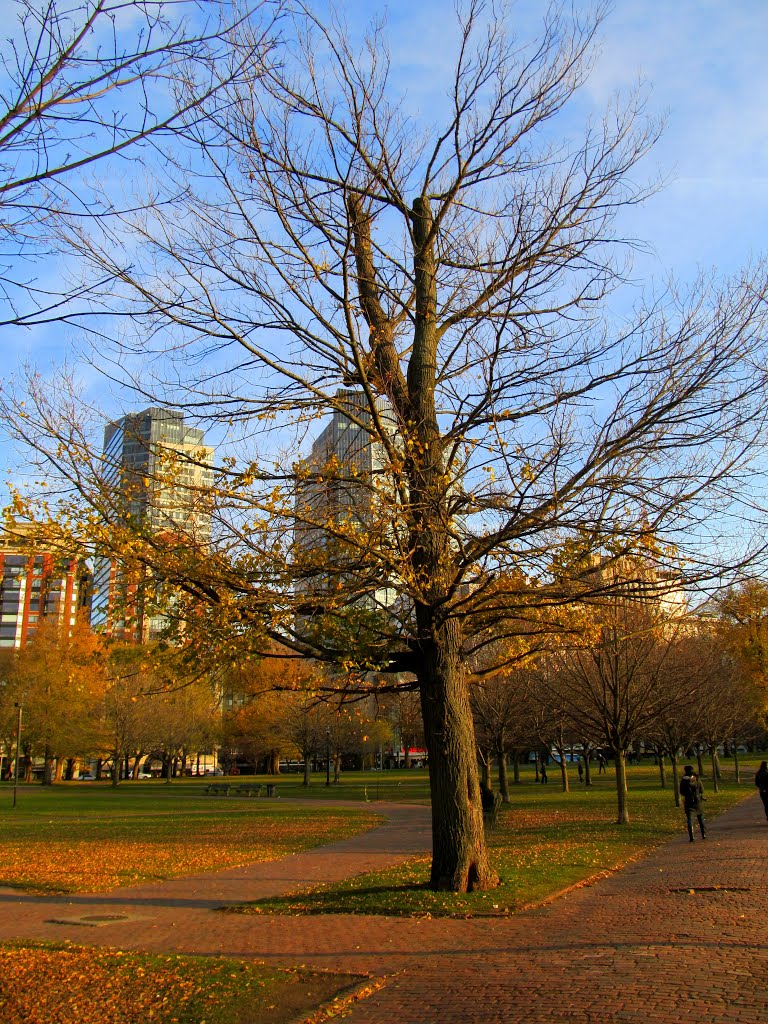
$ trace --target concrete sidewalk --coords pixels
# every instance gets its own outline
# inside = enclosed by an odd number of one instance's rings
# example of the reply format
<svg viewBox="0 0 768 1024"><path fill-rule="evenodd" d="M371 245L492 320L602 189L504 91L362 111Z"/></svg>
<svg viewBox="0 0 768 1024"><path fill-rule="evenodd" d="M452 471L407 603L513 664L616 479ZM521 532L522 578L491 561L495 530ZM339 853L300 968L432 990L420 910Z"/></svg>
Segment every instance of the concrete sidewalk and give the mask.
<svg viewBox="0 0 768 1024"><path fill-rule="evenodd" d="M547 906L505 919L446 920L346 916L272 917L220 914L217 905L288 891L311 879L335 879L382 867L429 848L429 809L404 805L376 805L389 819L384 827L360 837L275 862L101 894L64 897L25 896L8 890L0 892L0 939L43 939L155 951L215 953L364 973L388 979L383 988L354 1007L346 1018L355 1024L551 1024L632 1022L654 1024L698 1021L707 1024L768 1024L768 825L756 794L711 823L709 841L690 844L682 835L621 872L566 894Z"/></svg>

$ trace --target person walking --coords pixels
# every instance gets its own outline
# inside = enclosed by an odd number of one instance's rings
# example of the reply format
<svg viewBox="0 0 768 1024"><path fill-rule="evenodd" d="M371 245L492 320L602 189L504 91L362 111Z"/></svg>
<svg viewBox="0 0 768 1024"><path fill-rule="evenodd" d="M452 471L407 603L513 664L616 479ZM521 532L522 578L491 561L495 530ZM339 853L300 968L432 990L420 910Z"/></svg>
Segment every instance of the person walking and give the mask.
<svg viewBox="0 0 768 1024"><path fill-rule="evenodd" d="M547 770L546 765L546 760L542 759L540 772L541 776L541 784L548 784Z"/></svg>
<svg viewBox="0 0 768 1024"><path fill-rule="evenodd" d="M764 759L761 763L755 776L755 784L759 791L766 815L768 821L768 764Z"/></svg>
<svg viewBox="0 0 768 1024"><path fill-rule="evenodd" d="M707 838L702 804L705 799L702 784L698 776L690 765L686 765L684 769L684 775L680 783L680 793L683 798L689 837L689 842L694 842L693 827L693 816L697 818L702 840Z"/></svg>

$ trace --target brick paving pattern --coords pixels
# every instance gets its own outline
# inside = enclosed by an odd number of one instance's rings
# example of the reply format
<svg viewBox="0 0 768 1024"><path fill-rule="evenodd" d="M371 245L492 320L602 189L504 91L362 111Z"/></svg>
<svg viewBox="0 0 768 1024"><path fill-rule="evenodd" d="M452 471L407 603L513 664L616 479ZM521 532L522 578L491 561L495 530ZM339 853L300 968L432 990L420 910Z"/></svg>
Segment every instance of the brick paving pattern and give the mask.
<svg viewBox="0 0 768 1024"><path fill-rule="evenodd" d="M698 1021L707 1024L768 1024L768 827L756 794L711 823L709 840L692 844L682 835L622 871L566 894L547 905L509 918L457 920L326 915L300 918L220 914L219 905L284 892L313 879L337 879L383 867L429 847L429 810L405 805L376 805L388 818L386 825L367 835L274 862L101 894L63 897L32 896L0 890L0 940L37 938L152 951L216 953L386 977L387 983L369 998L354 1005L346 1019L353 1024L657 1024Z"/></svg>

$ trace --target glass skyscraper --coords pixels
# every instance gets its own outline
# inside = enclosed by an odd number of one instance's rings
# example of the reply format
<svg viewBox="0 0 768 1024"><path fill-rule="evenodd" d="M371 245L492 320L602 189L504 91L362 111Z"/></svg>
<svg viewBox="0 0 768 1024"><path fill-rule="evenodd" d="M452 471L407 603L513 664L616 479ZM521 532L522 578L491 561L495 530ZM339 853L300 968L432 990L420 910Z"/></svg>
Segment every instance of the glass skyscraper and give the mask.
<svg viewBox="0 0 768 1024"><path fill-rule="evenodd" d="M205 445L204 432L187 424L181 412L154 406L107 424L104 435L103 478L119 517L134 522L139 529L174 544L208 546L211 535L209 497L213 479L212 463L213 449ZM93 627L138 641L150 639L162 632L166 621L163 615L148 614L145 609L148 588L158 587L149 577L141 579L114 560L101 557L96 559L92 616Z"/></svg>

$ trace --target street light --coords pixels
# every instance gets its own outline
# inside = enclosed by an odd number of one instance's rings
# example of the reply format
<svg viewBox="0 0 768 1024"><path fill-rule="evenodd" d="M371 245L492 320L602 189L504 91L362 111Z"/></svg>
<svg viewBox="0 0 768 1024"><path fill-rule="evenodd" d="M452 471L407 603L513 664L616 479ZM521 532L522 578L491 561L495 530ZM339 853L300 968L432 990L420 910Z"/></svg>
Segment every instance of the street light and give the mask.
<svg viewBox="0 0 768 1024"><path fill-rule="evenodd" d="M326 786L330 787L330 727L326 727Z"/></svg>
<svg viewBox="0 0 768 1024"><path fill-rule="evenodd" d="M20 741L22 718L22 705L17 702L14 706L18 709L16 736L16 749L13 794L13 807L15 808L17 804L17 792L19 765Z"/></svg>

